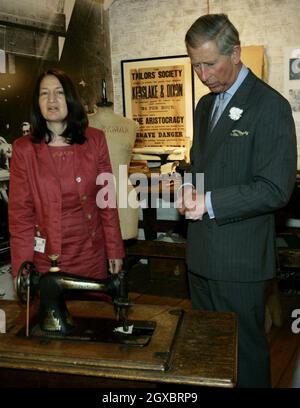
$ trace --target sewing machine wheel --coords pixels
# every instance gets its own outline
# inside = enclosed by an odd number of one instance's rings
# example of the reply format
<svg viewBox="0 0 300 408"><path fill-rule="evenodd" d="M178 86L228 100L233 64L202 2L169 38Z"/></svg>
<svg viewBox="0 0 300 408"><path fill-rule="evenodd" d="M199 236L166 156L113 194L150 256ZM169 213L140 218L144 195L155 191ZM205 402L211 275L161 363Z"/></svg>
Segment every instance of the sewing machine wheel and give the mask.
<svg viewBox="0 0 300 408"><path fill-rule="evenodd" d="M34 277L37 277L39 275L35 268L34 264L32 262L27 261L23 262L18 272L16 283L16 287L18 298L20 302L25 304L27 301L27 290L29 285L30 291L30 297L31 301L34 297L35 293L35 285L32 284Z"/></svg>

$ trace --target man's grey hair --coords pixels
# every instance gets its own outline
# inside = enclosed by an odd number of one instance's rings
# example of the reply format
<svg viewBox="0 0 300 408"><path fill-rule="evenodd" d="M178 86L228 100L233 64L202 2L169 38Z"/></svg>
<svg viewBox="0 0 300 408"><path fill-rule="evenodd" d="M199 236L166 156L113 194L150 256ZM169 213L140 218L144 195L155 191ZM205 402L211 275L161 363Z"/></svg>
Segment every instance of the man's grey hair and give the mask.
<svg viewBox="0 0 300 408"><path fill-rule="evenodd" d="M239 34L237 30L225 14L208 14L202 16L195 21L186 33L185 42L187 47L196 48L200 47L204 43L211 40L215 40L220 53L224 55L231 55L233 51L234 46L240 45Z"/></svg>

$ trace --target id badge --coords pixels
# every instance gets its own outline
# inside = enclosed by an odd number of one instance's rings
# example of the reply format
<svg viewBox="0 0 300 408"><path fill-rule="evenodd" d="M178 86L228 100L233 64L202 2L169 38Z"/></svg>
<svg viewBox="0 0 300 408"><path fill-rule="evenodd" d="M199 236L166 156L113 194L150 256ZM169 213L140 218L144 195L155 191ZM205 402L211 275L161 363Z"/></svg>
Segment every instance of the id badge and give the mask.
<svg viewBox="0 0 300 408"><path fill-rule="evenodd" d="M34 251L41 253L45 253L46 239L39 237L35 236L37 237L34 237Z"/></svg>

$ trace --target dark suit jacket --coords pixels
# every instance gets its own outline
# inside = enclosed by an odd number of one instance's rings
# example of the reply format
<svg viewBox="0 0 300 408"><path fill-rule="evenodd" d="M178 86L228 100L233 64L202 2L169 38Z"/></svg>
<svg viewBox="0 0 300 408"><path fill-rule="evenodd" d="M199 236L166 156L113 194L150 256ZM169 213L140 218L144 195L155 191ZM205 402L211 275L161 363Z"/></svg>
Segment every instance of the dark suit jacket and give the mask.
<svg viewBox="0 0 300 408"><path fill-rule="evenodd" d="M284 206L288 201L294 186L296 174L296 141L295 128L290 105L280 94L250 72L230 101L212 132L208 132L208 123L214 101L215 95L209 94L200 99L196 109L193 145L191 151L192 170L194 179L196 173L204 173L204 191L212 191L211 196L215 219L211 221L206 213L202 221L190 221L188 229L187 262L190 270L207 278L231 281L260 281L273 277L275 272L275 251L274 210ZM237 120L230 119L229 113L232 106L243 110L241 117Z"/></svg>
<svg viewBox="0 0 300 408"><path fill-rule="evenodd" d="M26 135L16 140L13 145L13 153L12 157L9 198L9 224L11 236L10 240L13 276L16 276L21 263L25 261L33 261L35 228L36 225L42 237L46 239L46 254L61 254L62 241L61 220L62 199L59 180L47 145L44 140L39 144L32 144L31 135ZM92 246L104 245L106 258L116 259L124 257L124 249L121 237L118 214L116 208L99 209L96 203L96 199L100 186L96 184L96 179L99 174L111 173L111 166L105 136L103 132L93 128L87 128L86 133L87 141L82 145L74 144L74 171L79 201L86 218L86 227L90 237L90 242Z"/></svg>

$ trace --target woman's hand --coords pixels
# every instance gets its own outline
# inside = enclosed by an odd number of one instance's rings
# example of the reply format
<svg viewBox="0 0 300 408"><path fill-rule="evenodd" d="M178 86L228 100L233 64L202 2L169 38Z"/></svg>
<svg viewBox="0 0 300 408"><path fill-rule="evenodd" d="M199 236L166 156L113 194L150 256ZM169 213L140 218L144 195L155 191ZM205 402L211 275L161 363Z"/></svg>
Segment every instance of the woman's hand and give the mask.
<svg viewBox="0 0 300 408"><path fill-rule="evenodd" d="M123 263L123 259L110 259L108 260L109 266L109 272L113 274L115 274L119 273L122 269Z"/></svg>

